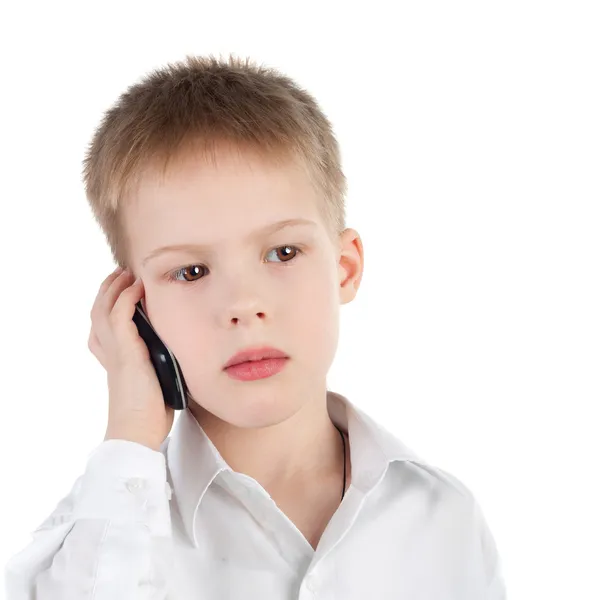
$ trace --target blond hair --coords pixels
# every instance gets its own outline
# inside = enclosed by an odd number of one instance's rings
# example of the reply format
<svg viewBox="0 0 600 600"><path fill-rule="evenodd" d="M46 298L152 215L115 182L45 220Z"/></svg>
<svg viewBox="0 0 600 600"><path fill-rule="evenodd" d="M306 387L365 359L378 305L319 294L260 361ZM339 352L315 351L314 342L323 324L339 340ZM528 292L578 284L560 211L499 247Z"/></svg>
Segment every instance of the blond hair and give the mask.
<svg viewBox="0 0 600 600"><path fill-rule="evenodd" d="M144 170L161 162L163 175L169 163L193 148L215 156L216 148L223 144L231 145L241 151L253 151L262 157L280 164L289 159L296 160L305 169L322 200L319 208L332 241L345 229L345 207L346 179L341 167L340 151L330 123L312 96L280 72L230 55L226 60L211 56L188 56L185 60L156 69L140 81L130 86L106 112L94 134L83 161L83 179L86 195L95 219L105 236L114 259L121 266L128 266L128 244L123 227L120 209L127 198L135 194L135 186Z"/></svg>

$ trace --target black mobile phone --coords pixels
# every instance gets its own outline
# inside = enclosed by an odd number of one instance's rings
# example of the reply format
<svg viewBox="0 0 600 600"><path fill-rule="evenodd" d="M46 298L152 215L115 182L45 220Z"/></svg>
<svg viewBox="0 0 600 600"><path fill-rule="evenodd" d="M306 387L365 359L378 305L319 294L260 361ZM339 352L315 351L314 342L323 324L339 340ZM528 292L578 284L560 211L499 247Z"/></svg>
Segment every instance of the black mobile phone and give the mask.
<svg viewBox="0 0 600 600"><path fill-rule="evenodd" d="M148 347L150 357L158 378L166 404L177 410L184 410L187 406L187 386L177 359L156 333L147 316L140 301L136 303L133 319L140 335Z"/></svg>

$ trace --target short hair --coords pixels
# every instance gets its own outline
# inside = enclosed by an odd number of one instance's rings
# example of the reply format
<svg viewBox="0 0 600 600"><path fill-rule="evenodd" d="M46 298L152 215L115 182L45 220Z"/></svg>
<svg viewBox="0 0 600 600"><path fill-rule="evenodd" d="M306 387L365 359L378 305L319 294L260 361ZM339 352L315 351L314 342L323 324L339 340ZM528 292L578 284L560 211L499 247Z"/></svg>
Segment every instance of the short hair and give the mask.
<svg viewBox="0 0 600 600"><path fill-rule="evenodd" d="M244 151L251 151L279 165L293 159L303 168L314 186L321 201L319 208L332 241L345 229L345 209L346 179L342 170L340 151L331 124L313 97L290 78L274 69L231 55L225 59L208 56L187 56L182 62L170 63L152 71L139 81L131 85L105 113L92 138L84 158L82 175L86 196L94 217L105 236L114 259L121 266L127 266L129 253L120 208L135 191L135 185L146 168L162 165L163 175L169 163L194 148L214 158L216 149L225 145Z"/></svg>

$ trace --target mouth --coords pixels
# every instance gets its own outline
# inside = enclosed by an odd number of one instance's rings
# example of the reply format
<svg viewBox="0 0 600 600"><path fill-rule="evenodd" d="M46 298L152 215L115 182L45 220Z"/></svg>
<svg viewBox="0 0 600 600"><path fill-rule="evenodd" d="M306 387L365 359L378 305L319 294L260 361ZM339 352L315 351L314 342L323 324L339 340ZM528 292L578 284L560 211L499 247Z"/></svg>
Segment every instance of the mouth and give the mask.
<svg viewBox="0 0 600 600"><path fill-rule="evenodd" d="M261 361L268 359L274 359L289 358L287 354L276 348L263 346L261 347L248 348L234 354L225 364L223 368L225 370L236 365Z"/></svg>
<svg viewBox="0 0 600 600"><path fill-rule="evenodd" d="M266 358L258 360L247 361L231 365L225 369L225 372L230 378L241 381L252 381L271 377L283 371L289 360L289 357L280 357L276 358Z"/></svg>

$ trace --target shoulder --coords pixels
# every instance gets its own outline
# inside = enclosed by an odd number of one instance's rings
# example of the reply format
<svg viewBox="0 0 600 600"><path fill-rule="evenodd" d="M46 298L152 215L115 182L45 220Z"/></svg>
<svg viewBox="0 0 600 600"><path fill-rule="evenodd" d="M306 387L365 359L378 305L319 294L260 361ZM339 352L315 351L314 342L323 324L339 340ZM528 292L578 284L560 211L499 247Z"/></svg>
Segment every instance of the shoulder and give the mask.
<svg viewBox="0 0 600 600"><path fill-rule="evenodd" d="M454 474L434 464L422 461L416 465L420 470L433 480L439 483L439 485L444 487L449 490L449 492L456 494L468 502L471 502L475 499L473 493L466 483Z"/></svg>

